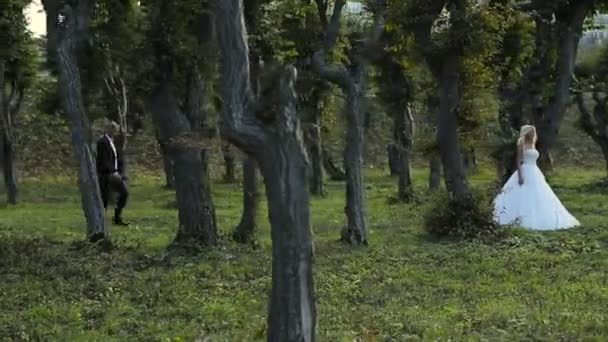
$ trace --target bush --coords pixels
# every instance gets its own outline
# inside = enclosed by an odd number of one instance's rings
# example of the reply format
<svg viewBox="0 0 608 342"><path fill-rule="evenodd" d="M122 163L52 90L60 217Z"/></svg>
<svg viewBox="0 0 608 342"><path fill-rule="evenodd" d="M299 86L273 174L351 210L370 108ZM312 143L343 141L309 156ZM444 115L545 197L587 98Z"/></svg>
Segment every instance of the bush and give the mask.
<svg viewBox="0 0 608 342"><path fill-rule="evenodd" d="M433 236L440 238L450 238L462 240L493 240L503 237L504 232L493 219L493 204L488 194L477 190L468 200L456 200L446 192L440 192L428 203L431 203L424 216L424 227L427 232Z"/></svg>

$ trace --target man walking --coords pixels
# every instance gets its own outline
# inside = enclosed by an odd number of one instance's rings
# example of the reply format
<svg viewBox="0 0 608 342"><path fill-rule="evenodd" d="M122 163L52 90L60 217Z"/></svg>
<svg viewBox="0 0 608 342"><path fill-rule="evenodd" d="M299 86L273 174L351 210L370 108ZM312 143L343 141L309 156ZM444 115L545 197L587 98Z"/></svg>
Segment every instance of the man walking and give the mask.
<svg viewBox="0 0 608 342"><path fill-rule="evenodd" d="M104 134L97 143L97 172L104 208L107 208L109 197L112 192L116 192L118 195L113 222L118 225L127 226L128 224L122 220L122 212L127 202L128 196L128 192L125 181L126 180L123 174L123 163L122 156L119 155L114 142L115 133L119 130L119 125L115 122L111 122L106 128Z"/></svg>

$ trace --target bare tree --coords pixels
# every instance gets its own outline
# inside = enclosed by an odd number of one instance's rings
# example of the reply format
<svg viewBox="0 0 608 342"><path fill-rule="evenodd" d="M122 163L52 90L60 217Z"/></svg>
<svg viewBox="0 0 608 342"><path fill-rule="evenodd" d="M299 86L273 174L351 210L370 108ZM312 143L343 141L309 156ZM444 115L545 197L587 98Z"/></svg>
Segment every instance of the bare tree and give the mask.
<svg viewBox="0 0 608 342"><path fill-rule="evenodd" d="M266 185L273 248L272 277L272 290L270 303L268 341L314 341L316 318L312 269L312 246L307 178L308 160L303 144L299 120L295 110L296 100L294 88L296 73L294 67L280 67L272 72L267 72L262 83L262 97L256 100L251 88L249 53L243 15L242 0L215 0L216 18L222 66L224 107L220 117L220 130L227 139L257 160Z"/></svg>

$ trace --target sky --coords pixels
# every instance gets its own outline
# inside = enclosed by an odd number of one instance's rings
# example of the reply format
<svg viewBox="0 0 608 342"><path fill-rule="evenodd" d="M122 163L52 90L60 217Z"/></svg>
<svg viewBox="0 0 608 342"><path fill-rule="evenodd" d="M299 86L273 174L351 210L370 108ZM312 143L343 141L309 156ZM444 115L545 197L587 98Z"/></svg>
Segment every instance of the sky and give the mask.
<svg viewBox="0 0 608 342"><path fill-rule="evenodd" d="M26 15L29 21L29 28L35 36L41 36L46 34L46 18L40 0L34 0L30 6L26 10Z"/></svg>

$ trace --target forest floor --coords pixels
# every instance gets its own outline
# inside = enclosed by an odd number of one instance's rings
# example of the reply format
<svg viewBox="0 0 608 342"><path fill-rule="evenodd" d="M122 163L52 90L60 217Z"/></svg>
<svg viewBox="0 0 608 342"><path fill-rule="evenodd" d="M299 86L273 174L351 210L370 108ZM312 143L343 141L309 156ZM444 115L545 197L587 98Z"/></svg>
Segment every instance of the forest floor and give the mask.
<svg viewBox="0 0 608 342"><path fill-rule="evenodd" d="M344 221L343 184L328 183L329 197L312 200L316 258L315 271L319 341L416 341L420 340L559 341L608 341L608 188L596 182L603 176L602 170L564 170L549 180L564 203L583 224L582 228L542 234L517 230L508 241L496 244L437 241L428 237L420 225L427 200L425 170L415 170L421 204L391 204L387 199L395 194L395 180L370 170L367 175L368 216L371 228L370 247L350 247L336 241ZM124 214L132 226L112 228L115 249L105 251L85 244L83 218L74 179L24 179L22 186L22 205L0 208L0 340L123 341L179 341L212 336L213 341L263 341L270 284L270 242L265 203L260 210L259 248L238 245L226 239L219 247L196 254L172 252L165 249L175 234L177 216L172 191L162 190L160 177L138 177L132 181L130 205ZM241 196L239 185L214 184L214 194L219 230L227 237L240 218ZM483 187L495 178L489 170L474 176L474 183Z"/></svg>

